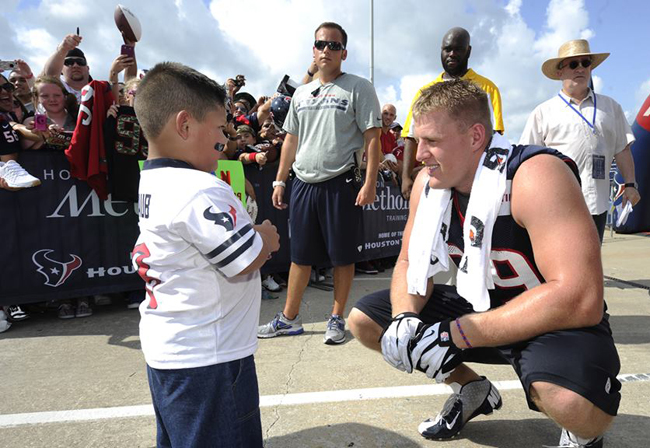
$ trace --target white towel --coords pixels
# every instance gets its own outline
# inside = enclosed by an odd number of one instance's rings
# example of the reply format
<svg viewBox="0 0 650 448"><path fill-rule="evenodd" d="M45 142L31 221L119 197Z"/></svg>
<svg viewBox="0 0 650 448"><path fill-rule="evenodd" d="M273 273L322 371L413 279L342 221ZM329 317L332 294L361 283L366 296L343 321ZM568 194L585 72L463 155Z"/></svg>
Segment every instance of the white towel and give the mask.
<svg viewBox="0 0 650 448"><path fill-rule="evenodd" d="M473 183L463 229L464 251L457 277L457 292L473 305L475 311L484 311L489 309L490 303L488 289L495 289L492 277L490 257L492 233L506 187L506 166L512 148L508 140L499 134L494 134L490 145L484 152L479 162ZM448 270L448 253L446 243L451 214L451 190L432 190L426 185L419 204L408 247L409 265L407 273L408 293L413 294L425 295L428 278L440 271Z"/></svg>

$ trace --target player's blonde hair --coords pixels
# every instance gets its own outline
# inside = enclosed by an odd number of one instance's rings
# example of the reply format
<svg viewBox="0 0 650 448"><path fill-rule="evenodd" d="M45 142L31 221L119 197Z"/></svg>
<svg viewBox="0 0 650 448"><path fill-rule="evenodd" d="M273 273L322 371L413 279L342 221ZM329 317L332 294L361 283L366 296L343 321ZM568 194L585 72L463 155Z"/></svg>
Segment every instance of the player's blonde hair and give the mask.
<svg viewBox="0 0 650 448"><path fill-rule="evenodd" d="M433 111L444 110L459 126L462 130L466 130L473 125L478 123L484 126L486 135L491 136L493 132L490 109L487 94L476 84L465 80L456 79L448 81L439 82L432 85L423 90L413 106L413 117L416 121Z"/></svg>

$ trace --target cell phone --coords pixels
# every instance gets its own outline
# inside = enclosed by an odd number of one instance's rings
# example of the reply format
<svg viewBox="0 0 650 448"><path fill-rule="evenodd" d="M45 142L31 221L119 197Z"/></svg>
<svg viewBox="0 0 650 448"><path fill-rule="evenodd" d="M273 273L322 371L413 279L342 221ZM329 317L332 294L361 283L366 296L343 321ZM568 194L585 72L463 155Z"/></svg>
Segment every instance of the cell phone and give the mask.
<svg viewBox="0 0 650 448"><path fill-rule="evenodd" d="M16 66L16 65L15 61L0 61L0 71L13 70Z"/></svg>
<svg viewBox="0 0 650 448"><path fill-rule="evenodd" d="M122 55L126 55L131 58L135 57L134 56L134 47L129 45L122 45L121 48L121 53Z"/></svg>
<svg viewBox="0 0 650 448"><path fill-rule="evenodd" d="M79 36L80 35L79 32L79 27L77 27L76 30L76 35Z"/></svg>
<svg viewBox="0 0 650 448"><path fill-rule="evenodd" d="M34 115L34 129L38 131L46 131L48 127L47 124L47 118L45 114L40 114L38 113Z"/></svg>

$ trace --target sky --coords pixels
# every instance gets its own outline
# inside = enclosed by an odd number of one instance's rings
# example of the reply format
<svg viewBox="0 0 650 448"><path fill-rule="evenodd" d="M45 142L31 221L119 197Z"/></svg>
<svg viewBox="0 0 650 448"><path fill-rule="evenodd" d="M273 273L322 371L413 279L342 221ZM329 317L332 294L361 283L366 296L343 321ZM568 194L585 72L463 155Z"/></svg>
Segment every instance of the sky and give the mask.
<svg viewBox="0 0 650 448"><path fill-rule="evenodd" d="M558 47L567 40L588 38L593 52L611 52L610 57L593 72L596 91L612 97L620 103L631 124L650 91L650 58L645 50L648 34L650 3L646 0L467 0L450 1L429 0L374 0L374 82L380 102L396 104L399 122L403 122L415 92L441 72L440 46L443 35L455 25L470 31L472 48L470 67L493 81L501 90L506 136L513 142L517 142L528 117L534 107L557 93L561 83L544 78L540 67L545 60L557 56ZM314 29L323 21L333 21L341 24L348 33L348 58L343 64L343 71L370 78L370 0L162 0L148 1L122 0L124 4L140 19L143 37L136 47L139 68L148 68L161 61L177 61L193 67L220 82L241 73L248 79L244 89L257 97L272 94L285 73L300 81L311 61ZM116 0L0 0L3 6L0 18L0 60L23 58L37 74L64 37L79 27L83 41L80 48L85 52L94 79L107 79L111 62L119 54L122 41L113 19Z"/></svg>

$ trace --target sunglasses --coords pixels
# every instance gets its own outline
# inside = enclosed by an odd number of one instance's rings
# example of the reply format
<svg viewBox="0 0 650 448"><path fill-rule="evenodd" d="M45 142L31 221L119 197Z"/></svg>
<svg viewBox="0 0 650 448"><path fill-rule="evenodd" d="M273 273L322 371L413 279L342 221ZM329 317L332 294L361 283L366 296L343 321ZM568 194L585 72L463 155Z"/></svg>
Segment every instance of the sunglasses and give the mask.
<svg viewBox="0 0 650 448"><path fill-rule="evenodd" d="M574 60L567 64L562 66L561 68L568 66L571 70L575 70L581 64L583 68L587 68L591 66L592 62L590 59L583 59L579 61L578 60Z"/></svg>
<svg viewBox="0 0 650 448"><path fill-rule="evenodd" d="M0 89L2 89L10 93L14 91L15 90L15 86L9 82L7 82L5 83L0 85Z"/></svg>
<svg viewBox="0 0 650 448"><path fill-rule="evenodd" d="M314 47L320 51L324 50L326 46L327 47L332 51L339 51L344 49L343 43L332 41L316 40L314 43Z"/></svg>
<svg viewBox="0 0 650 448"><path fill-rule="evenodd" d="M235 106L235 110L245 113L249 112L248 111L244 106Z"/></svg>
<svg viewBox="0 0 650 448"><path fill-rule="evenodd" d="M72 66L76 63L77 65L81 67L85 67L87 64L86 60L82 58L69 58L65 59L64 64L66 66Z"/></svg>

